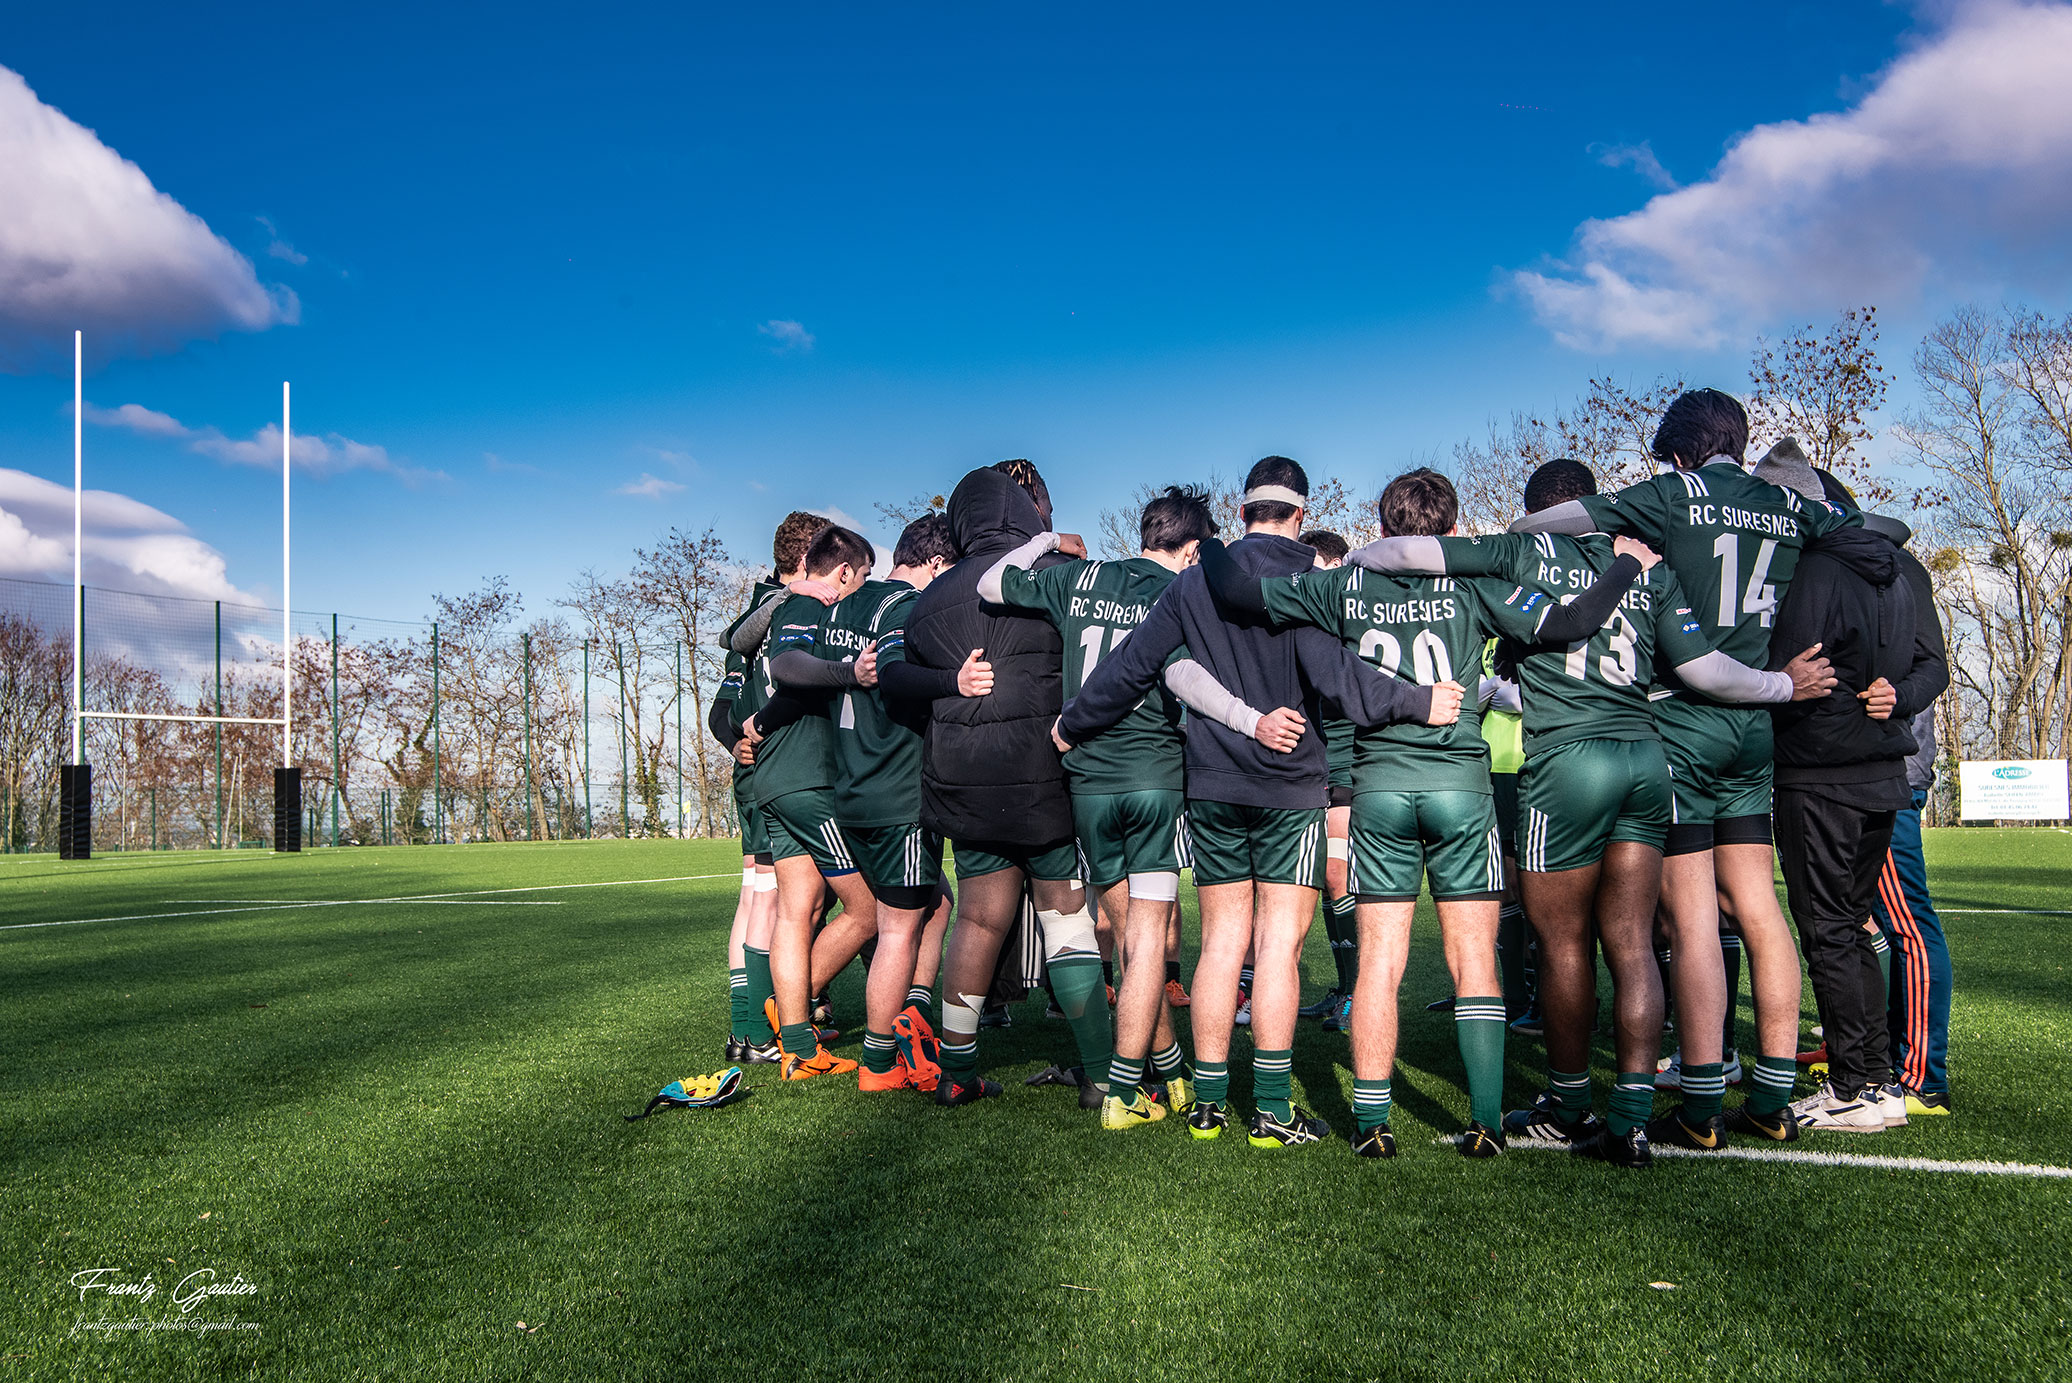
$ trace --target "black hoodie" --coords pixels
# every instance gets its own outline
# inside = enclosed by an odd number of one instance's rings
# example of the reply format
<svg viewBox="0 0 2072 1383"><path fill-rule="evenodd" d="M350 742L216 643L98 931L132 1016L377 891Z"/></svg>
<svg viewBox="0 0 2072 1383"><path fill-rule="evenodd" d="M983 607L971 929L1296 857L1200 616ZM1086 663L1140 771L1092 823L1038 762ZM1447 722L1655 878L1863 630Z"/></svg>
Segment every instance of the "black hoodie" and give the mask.
<svg viewBox="0 0 2072 1383"><path fill-rule="evenodd" d="M968 473L951 494L946 511L960 558L918 596L905 629L907 668L888 672L884 684L889 695L932 698L923 746L922 823L955 841L1020 843L1041 846L1073 838L1073 823L1060 760L1049 734L1061 704L1062 639L1042 614L982 603L976 591L977 581L996 559L1047 528L1034 503L1014 480L989 468ZM969 698L955 694L955 672L976 648L992 666L995 685L988 696Z"/></svg>
<svg viewBox="0 0 2072 1383"><path fill-rule="evenodd" d="M1191 799L1290 809L1326 807L1327 764L1321 698L1327 697L1358 725L1428 718L1432 690L1388 677L1358 659L1337 637L1308 624L1278 631L1262 615L1220 609L1198 566L1176 576L1146 619L1095 670L1064 713L1061 734L1075 744L1120 720L1158 680L1170 654L1181 645L1230 691L1258 710L1301 709L1309 724L1292 753L1280 754L1210 719L1189 716L1186 726L1187 795ZM1315 550L1285 537L1253 533L1228 546L1229 558L1253 578L1285 576L1312 569Z"/></svg>
<svg viewBox="0 0 2072 1383"><path fill-rule="evenodd" d="M1773 671L1816 642L1833 667L1838 682L1829 697L1774 707L1776 782L1780 788L1846 788L1849 799L1870 812L1911 806L1904 762L1917 748L1909 727L1913 716L1937 697L1948 683L1947 665L1939 651L1940 629L1931 610L1924 626L1913 582L1903 578L1909 559L1887 539L1861 528L1844 528L1807 546L1777 616L1771 642ZM1871 719L1858 695L1881 676L1893 686L1899 700L1889 719Z"/></svg>

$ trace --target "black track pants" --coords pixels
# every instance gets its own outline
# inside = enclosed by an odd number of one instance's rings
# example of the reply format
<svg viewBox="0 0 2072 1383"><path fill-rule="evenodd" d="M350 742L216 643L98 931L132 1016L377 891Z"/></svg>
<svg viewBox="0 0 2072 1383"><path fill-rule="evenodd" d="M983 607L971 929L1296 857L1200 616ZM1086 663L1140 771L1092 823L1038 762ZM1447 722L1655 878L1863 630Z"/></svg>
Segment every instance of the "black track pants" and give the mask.
<svg viewBox="0 0 2072 1383"><path fill-rule="evenodd" d="M1893 831L1895 811L1868 811L1832 796L1779 785L1775 792L1776 842L1791 909L1825 1028L1831 1081L1840 1096L1853 1096L1867 1084L1889 1081L1891 1066L1885 988L1866 921L1870 919L1877 880Z"/></svg>

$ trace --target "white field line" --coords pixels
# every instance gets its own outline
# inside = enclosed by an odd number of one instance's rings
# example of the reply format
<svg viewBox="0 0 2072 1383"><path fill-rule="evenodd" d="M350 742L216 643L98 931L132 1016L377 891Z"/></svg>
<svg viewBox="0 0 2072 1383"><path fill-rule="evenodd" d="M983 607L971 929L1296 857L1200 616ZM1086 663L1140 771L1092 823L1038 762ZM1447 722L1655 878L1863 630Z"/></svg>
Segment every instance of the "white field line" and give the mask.
<svg viewBox="0 0 2072 1383"><path fill-rule="evenodd" d="M2072 1180L2072 1167L1983 1160L1941 1160L1927 1158L1817 1152L1804 1150L1728 1147L1711 1153L1657 1144L1651 1149L1655 1157L1689 1158L1701 1161L1740 1160L1845 1169L1911 1171ZM1567 1145L1520 1139L1511 1142L1512 1150L1569 1152ZM1456 1140L1444 1137L1437 1142L1452 1146Z"/></svg>
<svg viewBox="0 0 2072 1383"><path fill-rule="evenodd" d="M611 887L731 878L739 879L738 871L721 874L494 889L358 900L316 900L289 902L263 902L231 907L1 925L0 930L31 929L108 922L120 922L328 907L421 904L435 904L446 901L461 902L487 895L541 891Z"/></svg>
<svg viewBox="0 0 2072 1383"><path fill-rule="evenodd" d="M1958 915L2072 915L2072 910L2050 909L2002 909L1950 908L1937 905L1936 912Z"/></svg>

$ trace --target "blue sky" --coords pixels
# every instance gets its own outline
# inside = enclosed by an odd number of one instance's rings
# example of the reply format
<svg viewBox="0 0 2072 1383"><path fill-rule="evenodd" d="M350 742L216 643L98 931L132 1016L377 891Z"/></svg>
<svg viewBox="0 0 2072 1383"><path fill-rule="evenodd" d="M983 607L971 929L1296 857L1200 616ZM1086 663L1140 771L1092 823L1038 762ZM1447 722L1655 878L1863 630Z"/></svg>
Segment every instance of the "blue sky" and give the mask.
<svg viewBox="0 0 2072 1383"><path fill-rule="evenodd" d="M1958 209L1936 190L2072 170L2058 141L2011 171L1997 153L1952 154L1908 133L1940 120L1948 77L1905 70L1935 60L1961 73L2058 37L2064 6L1809 6L1494 6L1407 17L1378 8L1058 8L658 7L648 12L218 9L207 22L161 6L19 12L0 39L0 62L35 94L0 102L0 141L53 153L0 166L0 467L70 483L69 321L90 322L88 481L157 508L225 562L220 583L260 597L278 594L277 481L261 466L285 377L313 449L298 480L296 606L401 617L504 573L542 610L583 566L612 572L668 525L714 525L748 558L787 508L826 507L870 519L874 500L946 488L969 466L1026 454L1050 477L1061 525L1084 529L1137 483L1231 474L1271 450L1367 485L1521 407L1560 407L1603 370L1642 380L1666 369L1740 388L1753 334L1876 300L1895 367L1922 322L1964 296L2015 294L2064 310L2063 206L2029 192ZM7 310L41 237L79 259L64 295ZM69 198L123 207L122 159L215 240L163 208L64 220ZM1872 127L1888 148L1877 175L1836 179L1821 144ZM0 517L0 574L25 574L50 552L20 481L13 557ZM1752 129L1783 123L1755 172L1727 152ZM1756 236L1712 229L1782 206ZM1929 193L1881 215L1914 176Z"/></svg>

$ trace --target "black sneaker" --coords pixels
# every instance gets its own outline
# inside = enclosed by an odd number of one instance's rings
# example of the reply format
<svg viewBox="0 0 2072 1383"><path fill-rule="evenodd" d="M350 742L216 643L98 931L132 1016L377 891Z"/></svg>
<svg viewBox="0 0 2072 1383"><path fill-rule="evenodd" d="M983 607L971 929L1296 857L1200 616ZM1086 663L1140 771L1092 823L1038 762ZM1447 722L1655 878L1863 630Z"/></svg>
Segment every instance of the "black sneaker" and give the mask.
<svg viewBox="0 0 2072 1383"><path fill-rule="evenodd" d="M989 1006L982 1009L978 1026L982 1029L1006 1028L1012 1026L1011 1014L1005 1005L995 1007Z"/></svg>
<svg viewBox="0 0 2072 1383"><path fill-rule="evenodd" d="M1727 1147L1723 1115L1715 1114L1701 1127L1687 1122L1683 1115L1683 1108L1680 1104L1676 1109L1648 1121L1646 1126L1648 1141L1701 1152L1715 1152Z"/></svg>
<svg viewBox="0 0 2072 1383"><path fill-rule="evenodd" d="M1456 996L1449 996L1429 1002L1425 1006L1425 1011L1432 1012L1452 1012L1456 1006Z"/></svg>
<svg viewBox="0 0 2072 1383"><path fill-rule="evenodd" d="M832 1011L830 1002L824 994L813 999L810 1012L810 1021L819 1028L830 1028L832 1024Z"/></svg>
<svg viewBox="0 0 2072 1383"><path fill-rule="evenodd" d="M1229 1118L1224 1106L1217 1102L1197 1100L1187 1120L1192 1138L1205 1141L1217 1139L1228 1128Z"/></svg>
<svg viewBox="0 0 2072 1383"><path fill-rule="evenodd" d="M1291 1107L1291 1117L1285 1122L1264 1111L1256 1112L1249 1123L1248 1141L1255 1148L1282 1148L1306 1146L1320 1141L1330 1134L1329 1124L1297 1107Z"/></svg>
<svg viewBox="0 0 2072 1383"><path fill-rule="evenodd" d="M738 1064L777 1064L781 1062L783 1053L779 1042L774 1036L764 1041L744 1043L743 1055L735 1059Z"/></svg>
<svg viewBox="0 0 2072 1383"><path fill-rule="evenodd" d="M1301 1007L1298 1011L1298 1015L1303 1018L1324 1018L1334 1012L1341 995L1340 989L1335 985L1329 989L1314 1003Z"/></svg>
<svg viewBox="0 0 2072 1383"><path fill-rule="evenodd" d="M1048 1002L1044 1015L1047 1020L1054 1020L1063 1021L1068 1017L1054 997Z"/></svg>
<svg viewBox="0 0 2072 1383"><path fill-rule="evenodd" d="M1544 1019L1538 1004L1534 1003L1520 1017L1509 1023L1509 1030L1513 1033L1525 1036L1542 1036L1544 1032Z"/></svg>
<svg viewBox="0 0 2072 1383"><path fill-rule="evenodd" d="M743 1039L730 1036L725 1045L724 1058L729 1064L738 1064L746 1060L750 1043Z"/></svg>
<svg viewBox="0 0 2072 1383"><path fill-rule="evenodd" d="M1088 1079L1083 1067L1075 1066L1066 1070L1065 1074L1078 1089L1078 1101L1080 1109L1096 1112L1100 1111L1107 1092L1106 1085Z"/></svg>
<svg viewBox="0 0 2072 1383"><path fill-rule="evenodd" d="M1492 1129L1478 1121L1472 1121L1457 1143L1458 1150L1461 1156L1473 1159L1486 1159L1500 1156L1506 1149L1506 1138L1501 1130Z"/></svg>
<svg viewBox="0 0 2072 1383"><path fill-rule="evenodd" d="M1594 1137L1601 1124L1593 1112L1586 1110L1575 1120L1563 1119L1560 1098L1549 1090L1540 1094L1529 1109L1509 1111L1503 1116L1502 1127L1505 1135L1531 1141L1567 1145Z"/></svg>
<svg viewBox="0 0 2072 1383"><path fill-rule="evenodd" d="M1357 1133L1352 1144L1352 1149L1356 1156L1373 1159L1382 1158L1394 1158L1397 1154L1396 1140L1388 1124L1385 1122L1371 1129Z"/></svg>
<svg viewBox="0 0 2072 1383"><path fill-rule="evenodd" d="M1646 1127L1638 1125L1624 1135L1615 1134L1607 1125L1599 1129L1595 1137L1572 1144L1574 1153L1628 1169L1645 1169L1652 1165L1652 1157Z"/></svg>
<svg viewBox="0 0 2072 1383"><path fill-rule="evenodd" d="M1730 1133L1778 1142L1798 1141L1800 1128L1796 1115L1788 1104L1771 1114L1758 1114L1744 1104L1725 1114L1723 1128Z"/></svg>
<svg viewBox="0 0 2072 1383"><path fill-rule="evenodd" d="M960 1081L944 1075L938 1081L935 1093L935 1103L942 1107L962 1106L1002 1095L1003 1087L996 1081L975 1077Z"/></svg>

